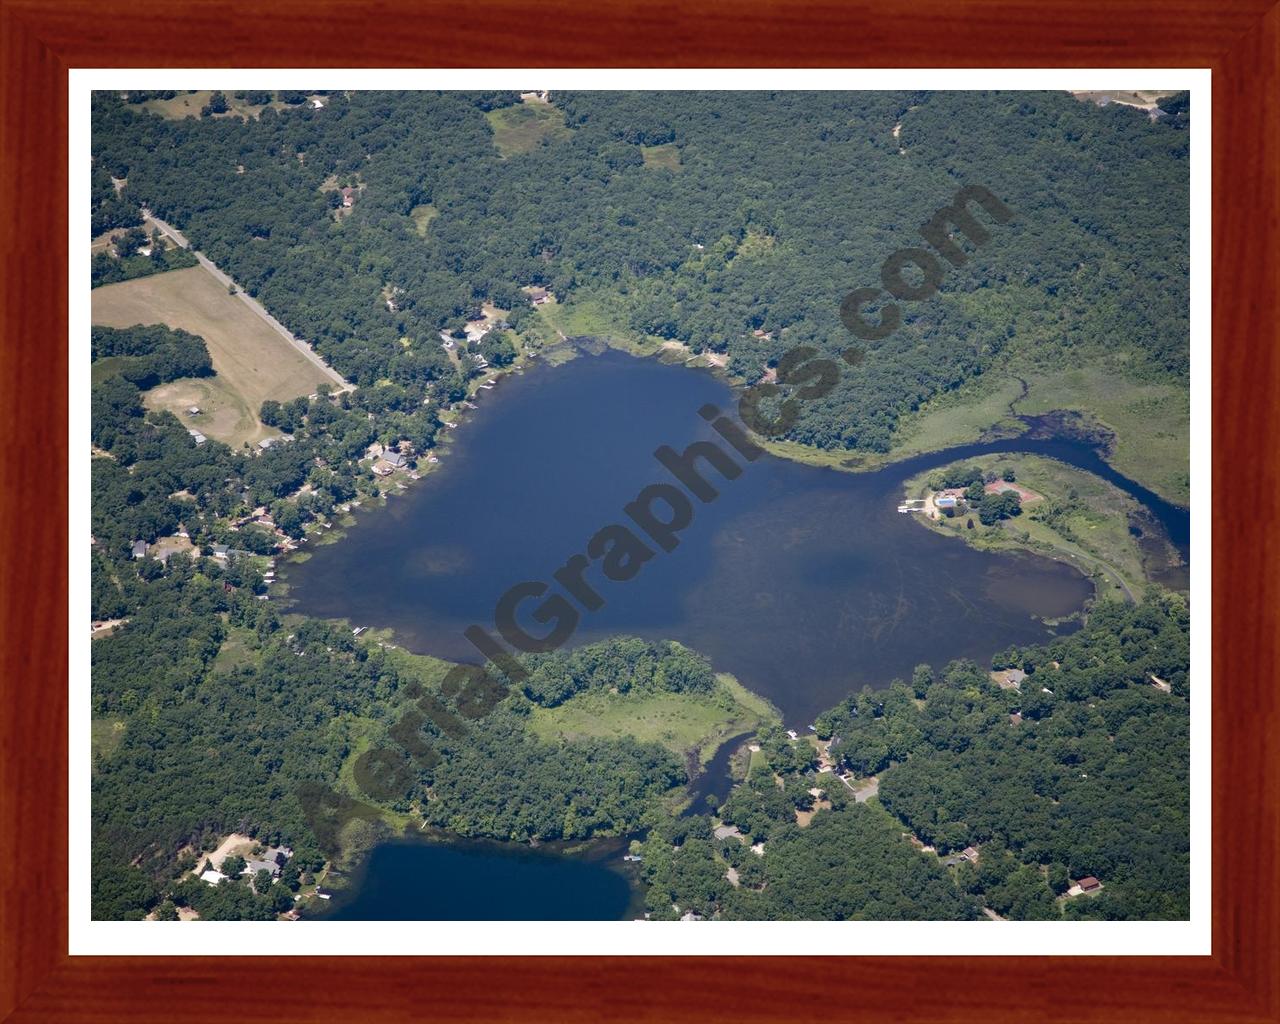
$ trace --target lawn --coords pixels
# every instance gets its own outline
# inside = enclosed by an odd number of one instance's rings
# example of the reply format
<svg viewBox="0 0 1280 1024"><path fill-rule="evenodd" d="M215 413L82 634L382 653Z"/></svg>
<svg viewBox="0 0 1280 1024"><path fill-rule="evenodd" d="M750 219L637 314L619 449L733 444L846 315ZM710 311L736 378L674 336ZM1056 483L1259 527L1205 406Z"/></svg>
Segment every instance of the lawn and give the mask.
<svg viewBox="0 0 1280 1024"><path fill-rule="evenodd" d="M655 146L641 146L645 167L653 169L665 168L677 173L681 171L682 165L679 149L673 144L669 143Z"/></svg>
<svg viewBox="0 0 1280 1024"><path fill-rule="evenodd" d="M581 694L554 708L536 707L528 722L531 730L545 740L591 737L616 738L631 736L642 742L655 742L678 754L697 748L703 761L708 761L724 738L757 728L765 721L779 722L778 714L764 699L746 689L729 674L717 674L717 690L709 696L666 692L621 694L599 690Z"/></svg>
<svg viewBox="0 0 1280 1024"><path fill-rule="evenodd" d="M489 111L485 114L493 130L494 144L504 158L531 151L545 139L552 141L569 137L569 129L565 128L563 112L554 106L538 102L526 102L512 106Z"/></svg>
<svg viewBox="0 0 1280 1024"><path fill-rule="evenodd" d="M192 267L96 288L92 294L92 323L118 327L161 323L199 335L207 342L216 376L205 378L186 378L160 386L146 395L148 407L172 411L186 426L235 447L277 434L260 423L257 414L264 399L284 401L314 392L319 384L333 381L201 267ZM187 408L194 405L202 409L199 415L188 415Z"/></svg>

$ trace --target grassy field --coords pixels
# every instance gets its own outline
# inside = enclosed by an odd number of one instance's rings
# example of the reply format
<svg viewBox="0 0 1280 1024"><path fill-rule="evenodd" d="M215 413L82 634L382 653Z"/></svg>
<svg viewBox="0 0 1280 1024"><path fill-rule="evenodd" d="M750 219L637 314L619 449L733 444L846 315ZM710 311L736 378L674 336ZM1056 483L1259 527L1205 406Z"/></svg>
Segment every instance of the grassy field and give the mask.
<svg viewBox="0 0 1280 1024"><path fill-rule="evenodd" d="M678 148L673 144L661 144L663 145L641 147L645 167L652 168L666 168L678 173L682 168L680 153Z"/></svg>
<svg viewBox="0 0 1280 1024"><path fill-rule="evenodd" d="M1012 377L1001 376L980 378L955 391L940 397L900 420L892 442L892 457L896 459L975 441L994 426L1008 420L1014 428L1018 422L1012 418L1008 407L1021 396L1021 383Z"/></svg>
<svg viewBox="0 0 1280 1024"><path fill-rule="evenodd" d="M421 204L411 209L409 215L413 221L415 230L419 237L426 237L430 224L440 212L431 204Z"/></svg>
<svg viewBox="0 0 1280 1024"><path fill-rule="evenodd" d="M214 90L199 90L192 92L179 91L175 97L169 100L155 99L144 102L141 107L168 119L199 118L202 108L208 104ZM277 100L261 105L248 104L241 100L236 99L233 92L224 91L228 105L228 112L213 117L217 118L256 118L268 107L278 110L285 109L287 105ZM307 97L310 104L311 97Z"/></svg>
<svg viewBox="0 0 1280 1024"><path fill-rule="evenodd" d="M1016 404L1017 412L1032 415L1060 409L1075 410L1091 416L1117 434L1116 446L1109 460L1118 471L1172 501L1187 505L1190 495L1189 455L1190 451L1190 400L1188 390L1167 384L1142 384L1125 378L1101 366L1026 377L1030 386L1027 397Z"/></svg>
<svg viewBox="0 0 1280 1024"><path fill-rule="evenodd" d="M187 426L235 447L277 434L260 423L257 414L264 399L284 401L314 392L320 383L331 383L328 377L202 268L194 267L96 288L92 294L92 323L118 327L161 323L199 335L207 342L216 376L184 379L160 386L146 395L148 407L172 411ZM187 407L195 405L202 410L198 416L187 415Z"/></svg>
<svg viewBox="0 0 1280 1024"><path fill-rule="evenodd" d="M535 708L530 720L530 729L545 740L591 737L617 738L631 736L642 742L657 742L678 755L697 747L704 763L711 758L720 742L727 737L754 729L765 721L779 722L778 713L762 698L750 692L729 674L719 674L717 691L707 696L670 693L620 694L598 691L581 694L554 708Z"/></svg>
<svg viewBox="0 0 1280 1024"><path fill-rule="evenodd" d="M976 514L929 520L918 514L914 519L945 534L958 535L973 546L986 549L1025 549L1067 560L1093 579L1100 597L1139 598L1148 580L1140 547L1129 530L1129 515L1138 511L1141 505L1105 480L1054 460L1026 454L1001 454L963 461L997 473L1008 467L1014 469L1018 483L1044 496L1045 501L1027 502L1022 515L990 526L982 525ZM907 498L924 497L929 477L939 472L941 466L906 481L905 490ZM1042 511L1054 504L1064 507L1064 513L1053 521L1045 518ZM966 526L971 518L975 528Z"/></svg>
<svg viewBox="0 0 1280 1024"><path fill-rule="evenodd" d="M569 130L565 127L563 111L546 103L527 102L490 111L485 113L494 133L494 144L504 158L530 151L545 139L552 140L569 137Z"/></svg>
<svg viewBox="0 0 1280 1024"><path fill-rule="evenodd" d="M123 738L126 725L124 719L110 716L95 718L91 721L91 747L92 755L109 759Z"/></svg>

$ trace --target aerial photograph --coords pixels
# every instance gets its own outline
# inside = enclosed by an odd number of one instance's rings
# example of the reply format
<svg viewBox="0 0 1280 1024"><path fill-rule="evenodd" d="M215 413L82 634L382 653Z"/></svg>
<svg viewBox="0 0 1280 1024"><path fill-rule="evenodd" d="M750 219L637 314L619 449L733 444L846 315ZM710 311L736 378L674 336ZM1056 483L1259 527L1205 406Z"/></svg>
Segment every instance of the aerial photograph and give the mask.
<svg viewBox="0 0 1280 1024"><path fill-rule="evenodd" d="M95 921L1032 921L1187 921L1191 918L1191 95L1184 91L543 90L98 90L91 95L91 194L72 191L72 223L90 209L89 255L71 298L91 306L90 354L72 353L90 408L91 625L89 686L91 918Z"/></svg>

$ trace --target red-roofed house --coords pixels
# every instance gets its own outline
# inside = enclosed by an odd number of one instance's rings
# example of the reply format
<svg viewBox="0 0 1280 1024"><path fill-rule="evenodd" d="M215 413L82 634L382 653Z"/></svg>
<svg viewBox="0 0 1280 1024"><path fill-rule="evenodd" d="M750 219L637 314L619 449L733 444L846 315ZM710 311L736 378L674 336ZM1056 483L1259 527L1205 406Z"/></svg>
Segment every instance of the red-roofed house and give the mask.
<svg viewBox="0 0 1280 1024"><path fill-rule="evenodd" d="M346 186L341 189L343 207L349 208L354 205L356 190L350 186Z"/></svg>

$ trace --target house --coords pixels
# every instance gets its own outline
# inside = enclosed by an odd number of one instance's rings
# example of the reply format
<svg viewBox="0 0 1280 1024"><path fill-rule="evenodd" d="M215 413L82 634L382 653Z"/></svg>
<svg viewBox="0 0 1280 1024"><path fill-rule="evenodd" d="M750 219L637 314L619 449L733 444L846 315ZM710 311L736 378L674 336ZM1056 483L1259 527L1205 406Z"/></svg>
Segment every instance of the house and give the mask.
<svg viewBox="0 0 1280 1024"><path fill-rule="evenodd" d="M268 854L264 854L265 859L248 861L246 865L246 872L250 875L256 875L259 870L266 870L274 878L280 874L280 865L274 857L269 856L270 850Z"/></svg>
<svg viewBox="0 0 1280 1024"><path fill-rule="evenodd" d="M714 837L718 840L723 840L729 838L742 838L741 832L736 826L728 825L721 825L714 829Z"/></svg>
<svg viewBox="0 0 1280 1024"><path fill-rule="evenodd" d="M187 407L187 414L193 416L201 414L201 408L195 405Z"/></svg>
<svg viewBox="0 0 1280 1024"><path fill-rule="evenodd" d="M213 557L220 560L227 560L229 553L229 546L225 544L213 544L212 549Z"/></svg>
<svg viewBox="0 0 1280 1024"><path fill-rule="evenodd" d="M349 208L353 206L355 201L356 190L350 186L346 186L341 189L342 201L343 208Z"/></svg>
<svg viewBox="0 0 1280 1024"><path fill-rule="evenodd" d="M408 459L396 450L388 450L383 452L381 457L383 461L393 468L401 468L407 465Z"/></svg>
<svg viewBox="0 0 1280 1024"><path fill-rule="evenodd" d="M197 430L189 428L188 432L195 442L197 446L202 445L207 441L207 437Z"/></svg>
<svg viewBox="0 0 1280 1024"><path fill-rule="evenodd" d="M976 864L979 859L979 851L974 846L969 846L962 851L960 858Z"/></svg>
<svg viewBox="0 0 1280 1024"><path fill-rule="evenodd" d="M1102 886L1099 880L1093 876L1087 876L1078 880L1078 884L1082 892L1086 894L1100 890Z"/></svg>
<svg viewBox="0 0 1280 1024"><path fill-rule="evenodd" d="M550 298L550 294L546 288L532 286L525 289L529 297L532 304L536 306L546 303Z"/></svg>
<svg viewBox="0 0 1280 1024"><path fill-rule="evenodd" d="M133 559L141 559L146 556L147 546L144 540L138 540L133 543L131 551Z"/></svg>
<svg viewBox="0 0 1280 1024"><path fill-rule="evenodd" d="M209 885L217 885L223 880L228 877L219 871L211 869L201 873L199 877Z"/></svg>
<svg viewBox="0 0 1280 1024"><path fill-rule="evenodd" d="M331 899L334 894L333 890L326 889L318 886L315 891L316 896L321 899L327 900Z"/></svg>

